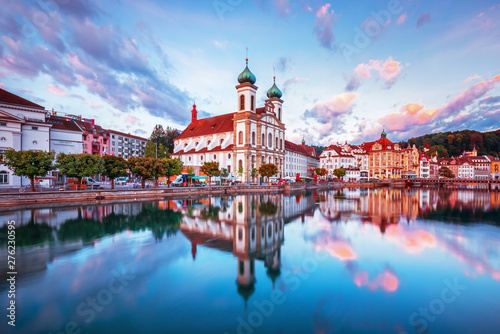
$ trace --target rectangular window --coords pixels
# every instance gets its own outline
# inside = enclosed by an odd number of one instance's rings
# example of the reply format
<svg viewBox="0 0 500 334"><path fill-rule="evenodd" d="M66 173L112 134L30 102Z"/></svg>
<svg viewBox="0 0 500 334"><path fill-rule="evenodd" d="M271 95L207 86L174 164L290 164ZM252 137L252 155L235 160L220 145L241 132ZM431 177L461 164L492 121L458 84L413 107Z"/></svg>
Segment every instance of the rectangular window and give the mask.
<svg viewBox="0 0 500 334"><path fill-rule="evenodd" d="M5 158L5 150L0 150L0 163L3 163Z"/></svg>
<svg viewBox="0 0 500 334"><path fill-rule="evenodd" d="M7 184L8 182L8 176L7 172L0 172L0 184Z"/></svg>
<svg viewBox="0 0 500 334"><path fill-rule="evenodd" d="M32 126L32 130L38 130L38 127L34 126Z"/></svg>
<svg viewBox="0 0 500 334"><path fill-rule="evenodd" d="M0 121L0 126L7 126L7 123L1 122Z"/></svg>

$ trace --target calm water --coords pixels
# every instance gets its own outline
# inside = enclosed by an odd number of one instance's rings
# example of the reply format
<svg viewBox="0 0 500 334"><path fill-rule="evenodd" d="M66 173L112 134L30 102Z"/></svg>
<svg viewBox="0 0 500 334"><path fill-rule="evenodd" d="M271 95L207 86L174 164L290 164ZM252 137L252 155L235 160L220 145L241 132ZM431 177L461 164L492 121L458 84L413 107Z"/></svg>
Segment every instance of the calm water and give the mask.
<svg viewBox="0 0 500 334"><path fill-rule="evenodd" d="M2 311L0 330L4 333L329 333L500 333L500 193L464 191L438 192L431 190L379 190L309 192L292 195L259 195L172 201L144 202L3 212L0 224L1 262L0 304ZM17 241L16 330L6 324L7 290L6 222L11 219L16 221Z"/></svg>

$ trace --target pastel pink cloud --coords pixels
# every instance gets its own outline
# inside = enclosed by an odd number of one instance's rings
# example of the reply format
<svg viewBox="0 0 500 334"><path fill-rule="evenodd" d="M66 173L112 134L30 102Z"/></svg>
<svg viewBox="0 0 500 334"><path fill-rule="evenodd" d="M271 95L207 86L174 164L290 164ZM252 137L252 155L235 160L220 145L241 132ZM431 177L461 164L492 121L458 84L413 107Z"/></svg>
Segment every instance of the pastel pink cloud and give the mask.
<svg viewBox="0 0 500 334"><path fill-rule="evenodd" d="M359 287L366 287L370 290L375 291L381 288L382 289L387 292L394 292L398 290L399 284L399 279L392 273L386 269L383 273L379 274L372 280L370 280L369 273L366 271L361 271L356 274L353 280L355 285Z"/></svg>
<svg viewBox="0 0 500 334"><path fill-rule="evenodd" d="M402 25L407 19L407 14L406 12L404 13L397 19L397 23L398 25Z"/></svg>
<svg viewBox="0 0 500 334"><path fill-rule="evenodd" d="M140 120L136 117L131 115L127 115L125 119L126 122L129 123L133 124L137 122L138 121Z"/></svg>
<svg viewBox="0 0 500 334"><path fill-rule="evenodd" d="M60 88L52 84L51 84L47 86L48 91L56 95L63 96L64 96L68 93L67 92Z"/></svg>

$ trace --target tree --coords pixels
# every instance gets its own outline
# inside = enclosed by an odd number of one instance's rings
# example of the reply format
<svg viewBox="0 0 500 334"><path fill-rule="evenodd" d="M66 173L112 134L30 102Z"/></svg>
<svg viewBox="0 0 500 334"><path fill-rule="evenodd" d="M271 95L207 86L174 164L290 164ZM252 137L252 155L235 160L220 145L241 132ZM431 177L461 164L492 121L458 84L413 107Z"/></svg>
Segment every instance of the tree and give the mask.
<svg viewBox="0 0 500 334"><path fill-rule="evenodd" d="M338 168L333 171L333 173L340 181L346 174L346 170L342 168Z"/></svg>
<svg viewBox="0 0 500 334"><path fill-rule="evenodd" d="M103 170L102 174L107 177L111 180L111 189L115 189L115 184L114 182L115 178L127 176L128 174L127 170L128 168L128 163L124 158L117 156L107 155L102 157L104 170Z"/></svg>
<svg viewBox="0 0 500 334"><path fill-rule="evenodd" d="M102 157L86 153L80 154L71 154L59 153L56 158L57 162L57 166L61 174L65 175L71 178L77 178L78 182L78 189L81 189L82 178L95 175L102 173L104 169Z"/></svg>
<svg viewBox="0 0 500 334"><path fill-rule="evenodd" d="M227 178L229 176L229 172L226 168L222 168L220 171L220 176L223 177Z"/></svg>
<svg viewBox="0 0 500 334"><path fill-rule="evenodd" d="M167 148L161 143L157 144L151 140L148 140L148 141L145 148L145 157L156 158L160 159L165 158L169 158L170 154Z"/></svg>
<svg viewBox="0 0 500 334"><path fill-rule="evenodd" d="M442 157L444 158L448 158L450 157L448 152L447 149L443 149L442 153Z"/></svg>
<svg viewBox="0 0 500 334"><path fill-rule="evenodd" d="M211 162L203 162L205 163L201 166L200 170L209 177L209 186L211 186L211 177L220 175L219 164L220 163L213 161L209 161Z"/></svg>
<svg viewBox="0 0 500 334"><path fill-rule="evenodd" d="M190 185L192 185L192 177L195 176L195 172L193 168L190 165L187 169L187 171L188 177L190 181Z"/></svg>
<svg viewBox="0 0 500 334"><path fill-rule="evenodd" d="M34 180L36 176L42 177L46 176L48 172L54 169L53 163L54 157L54 152L34 151L29 150L25 151L18 151L10 149L5 152L5 160L4 164L10 168L14 173L14 175L23 176L30 178L31 184L31 191L35 191Z"/></svg>
<svg viewBox="0 0 500 334"><path fill-rule="evenodd" d="M174 149L174 139L180 134L176 129L168 127L167 126L165 130L162 125L159 124L155 126L149 140L154 143L163 144L164 149L168 150L168 152L172 153ZM160 146L158 146L159 150ZM157 157L160 158L160 156Z"/></svg>
<svg viewBox="0 0 500 334"><path fill-rule="evenodd" d="M444 166L439 169L439 176L443 178L454 178L455 176L451 170L448 167Z"/></svg>
<svg viewBox="0 0 500 334"><path fill-rule="evenodd" d="M315 171L316 175L321 176L319 177L324 176L328 174L328 171L324 168L319 168L319 167L315 169Z"/></svg>
<svg viewBox="0 0 500 334"><path fill-rule="evenodd" d="M263 177L267 177L268 178L278 173L278 169L276 165L271 163L267 163L269 164L262 164L259 168L258 170L259 174Z"/></svg>
<svg viewBox="0 0 500 334"><path fill-rule="evenodd" d="M141 179L141 187L145 189L145 181L150 178L155 177L161 176L165 167L161 160L161 159L148 158L138 157L131 157L128 162L129 166L129 170L136 175Z"/></svg>
<svg viewBox="0 0 500 334"><path fill-rule="evenodd" d="M258 177L259 174L257 169L256 168L252 168L250 172L251 178L252 176L252 181L254 181L254 179Z"/></svg>
<svg viewBox="0 0 500 334"><path fill-rule="evenodd" d="M239 176L240 178L241 179L244 173L244 170L242 166L240 166L237 171L238 178Z"/></svg>
<svg viewBox="0 0 500 334"><path fill-rule="evenodd" d="M180 174L183 170L183 163L180 159L176 158L171 158L169 159L163 159L165 162L164 176L167 178L167 183L169 187L170 184L170 177L176 175ZM190 178L191 179L194 175L194 171L190 166L188 169L188 174Z"/></svg>

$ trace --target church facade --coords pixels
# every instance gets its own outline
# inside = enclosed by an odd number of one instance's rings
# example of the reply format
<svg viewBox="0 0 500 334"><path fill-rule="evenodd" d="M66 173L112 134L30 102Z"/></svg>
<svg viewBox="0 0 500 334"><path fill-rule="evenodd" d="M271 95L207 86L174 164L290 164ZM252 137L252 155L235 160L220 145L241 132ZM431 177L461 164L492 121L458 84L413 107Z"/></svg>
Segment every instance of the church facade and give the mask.
<svg viewBox="0 0 500 334"><path fill-rule="evenodd" d="M251 180L250 171L254 168L258 169L262 164L271 163L275 164L279 170L277 176L285 177L285 125L283 121L283 106L282 93L274 82L272 86L267 92L267 98L263 107L256 107L257 95L256 76L248 69L248 58L245 69L238 77L238 83L236 87L237 111L230 113L203 119L197 119L196 105L193 106L191 123L187 127L175 140L173 156L179 157L186 166L191 166L197 173L205 161L215 161L219 163L219 169L226 168L231 175L239 175L238 170L242 171L241 178L244 183Z"/></svg>

